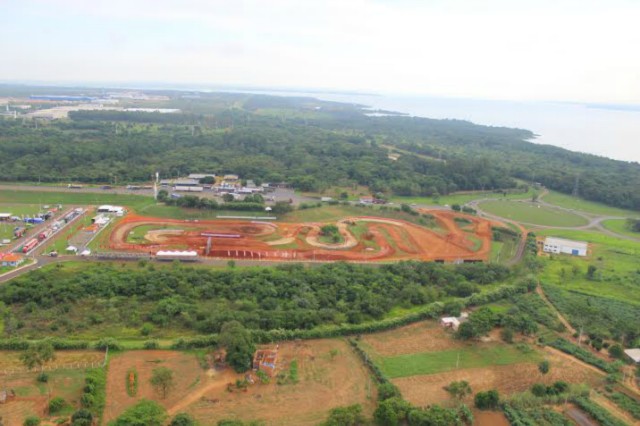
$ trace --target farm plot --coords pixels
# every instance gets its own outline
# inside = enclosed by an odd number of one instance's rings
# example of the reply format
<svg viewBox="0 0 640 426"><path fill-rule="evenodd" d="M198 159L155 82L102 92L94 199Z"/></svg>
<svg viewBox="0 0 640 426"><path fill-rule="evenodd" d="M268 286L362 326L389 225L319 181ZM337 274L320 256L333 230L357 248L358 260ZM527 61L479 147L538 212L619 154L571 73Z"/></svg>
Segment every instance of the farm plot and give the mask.
<svg viewBox="0 0 640 426"><path fill-rule="evenodd" d="M255 384L249 387L247 392L236 392L230 393L219 387L216 383L226 383L231 381L227 375L212 378L204 393L195 391L196 398L184 409L185 405L177 405L172 411L187 411L203 424L214 424L221 419L262 420L268 425L316 425L325 419L329 410L338 406L361 404L365 414L370 417L375 407L375 386L368 372L346 342L339 340L318 340L299 343L288 342L280 345L278 353L279 368L287 372L293 360L297 361L299 382L277 385L275 378L268 384ZM330 352L337 351L333 357Z"/></svg>
<svg viewBox="0 0 640 426"><path fill-rule="evenodd" d="M168 408L179 401L183 395L187 394L194 385L202 381L205 377L205 371L201 368L195 355L172 351L130 351L115 355L111 358L107 377L106 392L107 397L104 413L104 424L114 419L126 409L143 399L155 400ZM160 367L170 368L174 372L175 382L175 388L163 399L161 395L155 391L150 382L153 370ZM134 396L129 396L127 389L129 372L134 369L137 374L137 389Z"/></svg>
<svg viewBox="0 0 640 426"><path fill-rule="evenodd" d="M56 351L56 360L50 363L49 367L60 368L53 371L46 371L49 378L48 383L41 383L36 380L37 371L28 372L22 365L19 359L20 352L12 351L0 351L0 381L3 389L15 394L5 403L0 405L0 416L6 425L21 425L28 416L48 417L47 405L50 399L60 397L64 399L66 403L65 407L59 414L63 416L68 415L76 409L80 408L80 401L83 391L85 370L82 366L100 364L104 357L104 353L91 351Z"/></svg>
<svg viewBox="0 0 640 426"><path fill-rule="evenodd" d="M488 201L480 204L480 208L488 213L505 218L528 224L547 226L568 227L577 227L585 225L588 223L586 219L578 215L562 210L551 208L534 203L519 201Z"/></svg>
<svg viewBox="0 0 640 426"><path fill-rule="evenodd" d="M508 345L498 341L493 335L488 342L464 342L454 339L450 333L446 332L433 320L400 328L392 332L375 333L362 338L363 346L383 371L399 388L406 399L419 406L448 403L452 398L443 388L454 381L465 380L469 382L474 392L497 389L503 396L527 390L533 383L542 382L549 384L561 379L569 383L581 383L598 384L604 377L591 369L586 368L577 361L551 350L542 350L529 346ZM545 358L551 363L550 372L543 377L538 370L537 363Z"/></svg>

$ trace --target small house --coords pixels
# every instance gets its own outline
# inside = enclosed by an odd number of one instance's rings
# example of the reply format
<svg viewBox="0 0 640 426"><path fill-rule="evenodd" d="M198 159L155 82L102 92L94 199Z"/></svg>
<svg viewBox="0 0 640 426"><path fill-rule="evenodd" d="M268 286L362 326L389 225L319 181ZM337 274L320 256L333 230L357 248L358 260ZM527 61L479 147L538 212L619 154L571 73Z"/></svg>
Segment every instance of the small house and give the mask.
<svg viewBox="0 0 640 426"><path fill-rule="evenodd" d="M239 180L239 176L234 174L226 174L228 175L224 175L223 180L226 182L236 182Z"/></svg>
<svg viewBox="0 0 640 426"><path fill-rule="evenodd" d="M261 371L270 376L274 376L275 372L277 360L278 349L277 347L274 349L259 349L255 352L253 360L253 369L256 371Z"/></svg>
<svg viewBox="0 0 640 426"><path fill-rule="evenodd" d="M0 253L0 265L4 267L16 267L23 263L25 259L21 255L13 253L8 253L4 254Z"/></svg>
<svg viewBox="0 0 640 426"><path fill-rule="evenodd" d="M624 353L636 364L640 364L640 348L631 348L633 349L628 349L624 350Z"/></svg>
<svg viewBox="0 0 640 426"><path fill-rule="evenodd" d="M9 221L11 219L12 215L11 213L0 213L0 221Z"/></svg>
<svg viewBox="0 0 640 426"><path fill-rule="evenodd" d="M441 318L440 323L443 328L450 328L454 330L457 330L460 324L460 321L455 317L445 317Z"/></svg>

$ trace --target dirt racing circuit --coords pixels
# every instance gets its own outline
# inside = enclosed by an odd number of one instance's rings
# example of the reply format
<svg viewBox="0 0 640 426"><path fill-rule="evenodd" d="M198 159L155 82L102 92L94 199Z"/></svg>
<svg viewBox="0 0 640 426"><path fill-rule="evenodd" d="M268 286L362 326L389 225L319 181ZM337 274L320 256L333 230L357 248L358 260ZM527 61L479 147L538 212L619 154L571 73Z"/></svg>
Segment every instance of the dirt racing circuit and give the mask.
<svg viewBox="0 0 640 426"><path fill-rule="evenodd" d="M434 230L400 220L366 216L348 217L336 222L343 241L335 244L324 242L320 239L320 228L328 223L293 223L241 220L230 220L188 221L129 215L115 227L109 238L109 248L113 250L154 254L162 250L195 250L202 256L217 258L268 260L366 261L404 260L459 261L484 261L489 259L491 239L491 222L480 218L460 215L452 211L428 211L438 223L438 228ZM464 230L460 228L454 219L458 216L463 217L470 223ZM134 234L137 240L130 240Z"/></svg>

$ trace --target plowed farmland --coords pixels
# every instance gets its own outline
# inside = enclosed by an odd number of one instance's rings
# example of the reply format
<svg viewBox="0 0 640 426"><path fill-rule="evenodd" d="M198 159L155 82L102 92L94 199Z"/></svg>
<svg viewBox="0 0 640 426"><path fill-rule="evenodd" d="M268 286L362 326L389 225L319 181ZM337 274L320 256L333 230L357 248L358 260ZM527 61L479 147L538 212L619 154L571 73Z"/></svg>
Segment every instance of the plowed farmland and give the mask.
<svg viewBox="0 0 640 426"><path fill-rule="evenodd" d="M465 216L472 223L465 232L455 223L456 212L430 211L445 232L438 232L406 221L368 216L347 217L332 223L309 222L305 223L294 223L240 220L186 221L130 215L120 222L110 235L108 249L113 250L154 254L162 250L196 250L201 256L263 260L378 261L391 260L480 261L489 260L491 237L491 223L483 219ZM320 238L322 225L335 224L341 237L338 243L327 243Z"/></svg>

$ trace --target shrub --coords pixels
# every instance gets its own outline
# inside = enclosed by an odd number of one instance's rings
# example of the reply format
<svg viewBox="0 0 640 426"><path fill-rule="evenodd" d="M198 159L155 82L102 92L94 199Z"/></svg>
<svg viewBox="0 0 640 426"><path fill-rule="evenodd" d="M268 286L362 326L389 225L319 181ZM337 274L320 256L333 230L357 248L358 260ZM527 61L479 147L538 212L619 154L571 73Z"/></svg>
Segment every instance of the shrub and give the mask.
<svg viewBox="0 0 640 426"><path fill-rule="evenodd" d="M475 395L474 402L475 406L479 409L483 410L487 410L496 409L498 406L500 401L498 391L496 390L490 390L485 392L479 392Z"/></svg>
<svg viewBox="0 0 640 426"><path fill-rule="evenodd" d="M48 382L49 378L48 374L44 372L42 372L37 375L36 380L41 383L46 383Z"/></svg>
<svg viewBox="0 0 640 426"><path fill-rule="evenodd" d="M123 349L122 347L116 339L109 337L105 337L107 338L101 338L94 346L95 349L101 350L105 350L108 348L109 350L118 351Z"/></svg>
<svg viewBox="0 0 640 426"><path fill-rule="evenodd" d="M66 401L61 397L54 397L49 403L49 413L52 414L58 413L66 404Z"/></svg>
<svg viewBox="0 0 640 426"><path fill-rule="evenodd" d="M169 425L170 426L195 426L196 424L195 420L189 415L185 413L178 413L172 420Z"/></svg>
<svg viewBox="0 0 640 426"><path fill-rule="evenodd" d="M41 423L41 421L39 417L35 416L30 416L26 418L23 423L23 426L39 426Z"/></svg>
<svg viewBox="0 0 640 426"><path fill-rule="evenodd" d="M89 410L85 409L80 409L73 414L71 418L71 422L72 426L91 426L93 422L93 415Z"/></svg>
<svg viewBox="0 0 640 426"><path fill-rule="evenodd" d="M149 350L158 349L159 347L159 342L156 340L148 340L143 343L143 348Z"/></svg>

